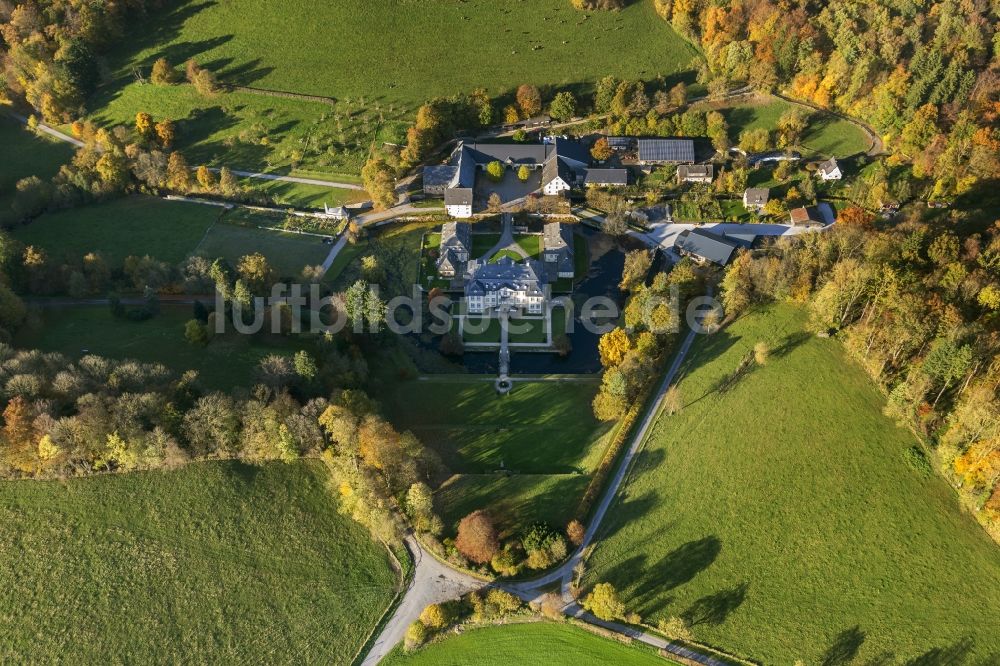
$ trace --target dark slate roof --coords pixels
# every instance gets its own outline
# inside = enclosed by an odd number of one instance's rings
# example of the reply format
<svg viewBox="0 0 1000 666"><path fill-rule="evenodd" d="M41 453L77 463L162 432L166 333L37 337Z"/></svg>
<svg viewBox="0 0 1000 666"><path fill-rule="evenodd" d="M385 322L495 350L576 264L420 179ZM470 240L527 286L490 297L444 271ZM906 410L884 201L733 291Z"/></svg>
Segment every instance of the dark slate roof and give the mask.
<svg viewBox="0 0 1000 666"><path fill-rule="evenodd" d="M472 205L473 201L473 189L468 187L453 187L445 190L445 204L454 206L457 205Z"/></svg>
<svg viewBox="0 0 1000 666"><path fill-rule="evenodd" d="M424 190L437 191L442 191L455 177L457 170L456 166L440 166L426 166L423 170L423 186Z"/></svg>
<svg viewBox="0 0 1000 666"><path fill-rule="evenodd" d="M585 166L589 165L591 158L588 147L582 142L578 140L556 137L554 143L555 154L561 159L576 163L580 166Z"/></svg>
<svg viewBox="0 0 1000 666"><path fill-rule="evenodd" d="M585 183L598 185L603 184L628 185L628 169L588 169L586 176Z"/></svg>
<svg viewBox="0 0 1000 666"><path fill-rule="evenodd" d="M482 295L500 290L504 287L533 296L543 296L542 288L543 282L537 261L529 260L515 263L510 257L505 256L495 263L484 263L474 259L469 265L469 280L466 285L466 295Z"/></svg>
<svg viewBox="0 0 1000 666"><path fill-rule="evenodd" d="M708 165L680 165L677 170L678 177L682 180L689 178L702 178L706 177L711 178L714 176L714 166L710 164Z"/></svg>
<svg viewBox="0 0 1000 666"><path fill-rule="evenodd" d="M556 222L544 225L543 246L543 255L551 253L558 253L558 258L555 263L556 272L571 272L575 270L573 232L569 226ZM553 262L545 261L547 266Z"/></svg>
<svg viewBox="0 0 1000 666"><path fill-rule="evenodd" d="M442 252L446 250L452 250L463 251L467 253L471 250L471 233L469 224L461 222L450 222L443 224L442 229L440 243L440 248Z"/></svg>
<svg viewBox="0 0 1000 666"><path fill-rule="evenodd" d="M575 173L570 163L559 157L554 156L544 163L542 174L542 183L543 187L553 181L558 176L571 187L575 181Z"/></svg>
<svg viewBox="0 0 1000 666"><path fill-rule="evenodd" d="M675 243L676 248L716 264L725 265L729 262L736 250L740 247L739 243L719 235L700 229L683 231L678 237Z"/></svg>
<svg viewBox="0 0 1000 666"><path fill-rule="evenodd" d="M551 146L542 144L500 144L474 143L465 145L465 149L471 151L470 155L477 164L487 164L492 161L496 160L507 163L534 165L542 164L553 150Z"/></svg>
<svg viewBox="0 0 1000 666"><path fill-rule="evenodd" d="M769 201L769 188L748 188L745 192L744 198L746 203L749 205L763 206Z"/></svg>
<svg viewBox="0 0 1000 666"><path fill-rule="evenodd" d="M648 162L695 162L694 143L692 139L638 139L639 161Z"/></svg>

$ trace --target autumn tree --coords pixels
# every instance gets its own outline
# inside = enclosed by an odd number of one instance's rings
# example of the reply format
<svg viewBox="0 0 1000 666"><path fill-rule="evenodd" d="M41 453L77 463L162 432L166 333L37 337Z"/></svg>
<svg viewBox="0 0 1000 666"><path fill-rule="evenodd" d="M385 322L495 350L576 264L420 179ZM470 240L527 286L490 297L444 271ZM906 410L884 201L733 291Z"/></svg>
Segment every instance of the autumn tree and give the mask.
<svg viewBox="0 0 1000 666"><path fill-rule="evenodd" d="M586 533L586 529L580 521L574 519L568 524L566 529L567 537L574 546L579 546L583 543Z"/></svg>
<svg viewBox="0 0 1000 666"><path fill-rule="evenodd" d="M137 112L135 119L135 126L137 134L144 140L148 141L152 140L155 134L154 123L153 117L149 113L143 112Z"/></svg>
<svg viewBox="0 0 1000 666"><path fill-rule="evenodd" d="M499 548L499 542L496 529L490 516L485 511L479 510L468 515L460 521L454 547L471 561L480 564L485 564L491 561Z"/></svg>
<svg viewBox="0 0 1000 666"><path fill-rule="evenodd" d="M384 158L376 156L369 159L363 168L361 174L365 189L372 198L377 210L383 210L392 206L396 203L395 183L395 171Z"/></svg>
<svg viewBox="0 0 1000 666"><path fill-rule="evenodd" d="M186 192L190 190L192 185L191 172L187 162L181 153L175 151L170 154L167 165L167 186L175 191Z"/></svg>
<svg viewBox="0 0 1000 666"><path fill-rule="evenodd" d="M582 605L584 609L588 610L601 620L612 621L624 619L625 613L625 606L613 585L609 583L597 583L590 594L584 598Z"/></svg>
<svg viewBox="0 0 1000 666"><path fill-rule="evenodd" d="M215 177L211 170L206 165L200 165L196 172L196 179L202 189L207 192L211 192L214 191L216 183Z"/></svg>
<svg viewBox="0 0 1000 666"><path fill-rule="evenodd" d="M529 84L523 84L516 90L516 98L517 104L524 118L530 118L539 114L542 108L542 99L540 91L536 86Z"/></svg>
<svg viewBox="0 0 1000 666"><path fill-rule="evenodd" d="M599 344L599 353L603 367L610 368L619 365L625 358L629 350L632 350L632 342L624 329L620 327L616 328L600 337Z"/></svg>
<svg viewBox="0 0 1000 666"><path fill-rule="evenodd" d="M170 119L166 119L157 123L154 127L155 134L158 142L163 149L171 149L176 136L176 132L174 123Z"/></svg>
<svg viewBox="0 0 1000 666"><path fill-rule="evenodd" d="M611 158L613 154L613 151L606 137L599 137L594 143L590 150L591 155L593 159L599 162L605 161Z"/></svg>
<svg viewBox="0 0 1000 666"><path fill-rule="evenodd" d="M170 85L176 82L177 78L177 72L165 57L161 57L154 62L151 73L151 79L154 84L159 85Z"/></svg>
<svg viewBox="0 0 1000 666"><path fill-rule="evenodd" d="M623 274L619 286L622 291L630 291L642 283L645 279L652 265L652 257L649 251L641 249L626 253Z"/></svg>

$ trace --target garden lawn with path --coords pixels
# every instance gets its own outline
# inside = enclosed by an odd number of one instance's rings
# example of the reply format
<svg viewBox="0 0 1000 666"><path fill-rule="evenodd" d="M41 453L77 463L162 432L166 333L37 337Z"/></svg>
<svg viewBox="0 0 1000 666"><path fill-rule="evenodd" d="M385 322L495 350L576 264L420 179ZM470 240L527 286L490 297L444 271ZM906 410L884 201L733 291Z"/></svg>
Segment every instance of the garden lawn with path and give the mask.
<svg viewBox="0 0 1000 666"><path fill-rule="evenodd" d="M541 622L488 626L468 630L457 636L446 636L408 655L400 646L382 661L383 666L438 666L445 664L452 666L508 666L512 664L545 664L549 666L580 666L584 664L613 664L617 666L668 666L675 663L664 659L651 649L639 644L629 646L567 623Z"/></svg>
<svg viewBox="0 0 1000 666"><path fill-rule="evenodd" d="M789 110L798 109L809 115L808 128L800 140L807 157L816 156L826 157L831 156L844 157L866 151L869 146L868 136L862 129L849 121L827 113L800 106L775 97L765 96L746 102L729 105L722 103L703 103L695 107L703 110L716 109L722 112L728 122L730 139L738 146L739 135L743 130L763 128L773 132L777 127L780 117Z"/></svg>
<svg viewBox="0 0 1000 666"><path fill-rule="evenodd" d="M748 312L716 335L698 339L683 367L678 389L683 407L676 416L660 416L598 535L598 546L588 561L585 583L612 582L629 608L651 624L671 615L687 618L697 639L759 663L870 663L891 656L893 663L987 663L1000 654L1000 549L962 509L952 489L926 466L913 463L914 436L882 415L885 399L836 340L819 338L804 331L806 313L789 305L777 305ZM734 372L761 340L771 348L769 359L734 378Z"/></svg>
<svg viewBox="0 0 1000 666"><path fill-rule="evenodd" d="M490 379L479 376L436 376L426 380L398 382L382 395L385 414L397 428L410 430L439 453L451 471L460 475L439 492L438 499L447 527L475 508L489 508L504 529L515 530L536 518L561 526L573 513L593 471L599 463L608 444L612 426L595 420L590 404L599 387L599 380L551 381L517 381L508 396L498 396Z"/></svg>
<svg viewBox="0 0 1000 666"><path fill-rule="evenodd" d="M264 193L273 199L276 205L298 208L322 210L325 204L332 208L337 206L353 204L368 200L369 196L363 191L284 181L271 181L259 179L244 178L240 180L245 187Z"/></svg>
<svg viewBox="0 0 1000 666"><path fill-rule="evenodd" d="M78 262L89 252L99 252L111 267L119 267L126 257L150 255L161 261L178 263L191 254L209 229L223 214L223 208L186 202L170 201L148 196L132 196L46 214L14 230L13 236L22 243L44 249L52 259Z"/></svg>
<svg viewBox="0 0 1000 666"><path fill-rule="evenodd" d="M383 546L372 541L364 529L339 512L324 469L316 460L252 466L236 462L192 463L176 471L131 473L57 481L3 481L0 487L0 613L5 618L0 660L6 663L59 662L70 654L81 663L223 662L350 663L393 598L397 580Z"/></svg>

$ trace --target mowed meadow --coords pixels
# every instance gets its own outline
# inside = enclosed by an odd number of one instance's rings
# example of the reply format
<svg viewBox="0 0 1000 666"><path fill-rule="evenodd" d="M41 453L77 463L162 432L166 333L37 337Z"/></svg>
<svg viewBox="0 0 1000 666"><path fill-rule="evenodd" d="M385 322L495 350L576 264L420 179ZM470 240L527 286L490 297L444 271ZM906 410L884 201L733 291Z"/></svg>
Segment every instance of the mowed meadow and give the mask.
<svg viewBox="0 0 1000 666"><path fill-rule="evenodd" d="M74 663L350 663L393 598L396 580L384 547L372 541L364 529L338 512L324 469L314 461L256 467L232 462L195 463L174 472L149 472L56 482L6 481L0 484L0 617L3 621L0 661L7 663L57 663L71 656Z"/></svg>
<svg viewBox="0 0 1000 666"><path fill-rule="evenodd" d="M963 513L954 492L926 466L912 463L913 435L881 415L884 399L835 340L817 338L804 332L804 312L785 305L748 313L717 335L696 340L678 387L684 408L675 416L660 416L618 500L608 513L597 548L588 563L587 584L606 581L616 584L628 607L652 624L670 615L686 618L699 640L761 663L842 665L852 663L987 664L1000 659L1000 550L971 518ZM766 363L734 378L734 372L758 341L767 341L772 351Z"/></svg>

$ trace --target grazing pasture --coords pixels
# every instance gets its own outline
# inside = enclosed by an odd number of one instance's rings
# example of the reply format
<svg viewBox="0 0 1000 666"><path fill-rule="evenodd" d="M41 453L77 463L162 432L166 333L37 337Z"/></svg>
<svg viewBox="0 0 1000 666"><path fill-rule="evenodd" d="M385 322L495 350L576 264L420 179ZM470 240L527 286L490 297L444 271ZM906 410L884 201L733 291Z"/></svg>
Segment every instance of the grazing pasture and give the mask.
<svg viewBox="0 0 1000 666"><path fill-rule="evenodd" d="M350 663L392 599L396 580L385 550L359 526L338 512L324 469L317 462L277 463L257 467L234 462L195 463L176 471L135 473L56 482L5 481L0 486L0 613L4 618L4 640L0 642L0 660L6 663L59 662L71 655L79 663L227 662Z"/></svg>
<svg viewBox="0 0 1000 666"><path fill-rule="evenodd" d="M683 407L675 416L660 415L619 497L608 513L595 552L588 562L586 583L613 582L629 608L651 623L674 614L688 619L697 639L760 663L842 664L883 662L919 664L992 663L1000 653L1000 550L971 518L963 513L954 492L936 475L923 473L908 462L915 438L881 414L885 400L836 341L808 335L803 328L805 313L790 306L773 306L748 313L716 335L697 340L684 366L678 388ZM766 363L735 373L760 340L772 349Z"/></svg>

